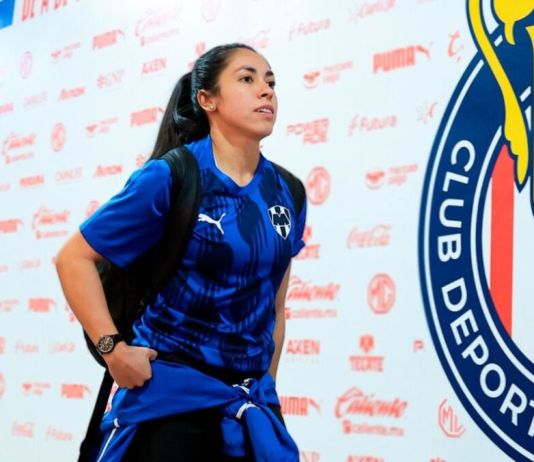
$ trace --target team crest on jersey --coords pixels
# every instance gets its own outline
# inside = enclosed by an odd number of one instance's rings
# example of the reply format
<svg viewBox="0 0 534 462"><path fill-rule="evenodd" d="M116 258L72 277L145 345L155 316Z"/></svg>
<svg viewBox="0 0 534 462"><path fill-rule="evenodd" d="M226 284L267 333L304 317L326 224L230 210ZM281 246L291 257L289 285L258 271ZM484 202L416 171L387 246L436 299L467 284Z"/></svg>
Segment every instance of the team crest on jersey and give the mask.
<svg viewBox="0 0 534 462"><path fill-rule="evenodd" d="M422 291L429 328L442 365L459 399L481 430L514 461L534 461L534 307L532 299L532 272L534 224L533 140L531 116L534 50L534 0L519 1L503 0L467 0L467 14L478 51L464 73L449 103L435 140L425 178L419 227L419 262Z"/></svg>
<svg viewBox="0 0 534 462"><path fill-rule="evenodd" d="M269 208L268 211L269 217L273 226L276 231L283 239L287 238L290 232L291 228L291 219L289 210L287 208L280 205L276 205Z"/></svg>

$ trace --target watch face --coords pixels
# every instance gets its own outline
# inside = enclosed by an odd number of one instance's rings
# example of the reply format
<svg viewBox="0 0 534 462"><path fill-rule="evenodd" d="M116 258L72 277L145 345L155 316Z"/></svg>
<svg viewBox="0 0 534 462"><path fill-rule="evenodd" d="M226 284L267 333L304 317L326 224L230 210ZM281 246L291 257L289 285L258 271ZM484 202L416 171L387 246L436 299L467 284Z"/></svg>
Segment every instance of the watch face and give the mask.
<svg viewBox="0 0 534 462"><path fill-rule="evenodd" d="M113 350L115 344L114 340L112 336L106 335L107 336L102 336L99 340L97 344L97 348L98 350L101 354L108 353Z"/></svg>

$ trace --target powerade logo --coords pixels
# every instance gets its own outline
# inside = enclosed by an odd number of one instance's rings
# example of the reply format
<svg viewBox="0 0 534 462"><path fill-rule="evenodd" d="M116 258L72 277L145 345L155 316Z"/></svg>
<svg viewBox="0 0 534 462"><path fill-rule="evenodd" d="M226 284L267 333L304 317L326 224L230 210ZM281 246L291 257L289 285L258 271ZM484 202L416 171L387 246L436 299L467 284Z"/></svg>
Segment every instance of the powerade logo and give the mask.
<svg viewBox="0 0 534 462"><path fill-rule="evenodd" d="M13 21L14 11L15 0L0 0L0 29L5 28L11 25Z"/></svg>
<svg viewBox="0 0 534 462"><path fill-rule="evenodd" d="M471 416L488 437L516 462L534 461L534 318L532 314L532 230L534 225L533 146L531 115L533 77L534 1L491 0L493 20L484 16L482 4L487 0L467 0L467 11L472 34L479 50L463 75L450 101L436 137L425 178L420 219L419 254L422 289L429 328L442 365L459 398ZM499 25L491 32L486 28L495 21Z"/></svg>

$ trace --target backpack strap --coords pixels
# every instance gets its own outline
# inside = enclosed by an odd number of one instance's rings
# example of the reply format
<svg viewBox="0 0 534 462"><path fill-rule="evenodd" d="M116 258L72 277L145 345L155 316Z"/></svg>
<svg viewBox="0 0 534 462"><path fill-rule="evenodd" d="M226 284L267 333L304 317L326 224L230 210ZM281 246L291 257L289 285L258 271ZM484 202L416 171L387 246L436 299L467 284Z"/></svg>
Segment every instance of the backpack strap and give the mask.
<svg viewBox="0 0 534 462"><path fill-rule="evenodd" d="M293 198L294 203L297 216L300 215L306 196L305 188L302 182L294 175L286 169L276 163L271 161L271 162L287 184L289 188Z"/></svg>

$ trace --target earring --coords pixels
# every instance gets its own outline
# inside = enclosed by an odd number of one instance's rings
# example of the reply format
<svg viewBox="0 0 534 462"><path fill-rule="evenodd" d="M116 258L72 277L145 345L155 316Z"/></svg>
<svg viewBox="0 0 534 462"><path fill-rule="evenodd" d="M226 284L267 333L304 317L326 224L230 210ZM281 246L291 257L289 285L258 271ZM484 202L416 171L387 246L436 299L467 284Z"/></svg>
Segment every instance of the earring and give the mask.
<svg viewBox="0 0 534 462"><path fill-rule="evenodd" d="M215 106L213 105L211 105L210 108L211 111L214 111L215 110Z"/></svg>

